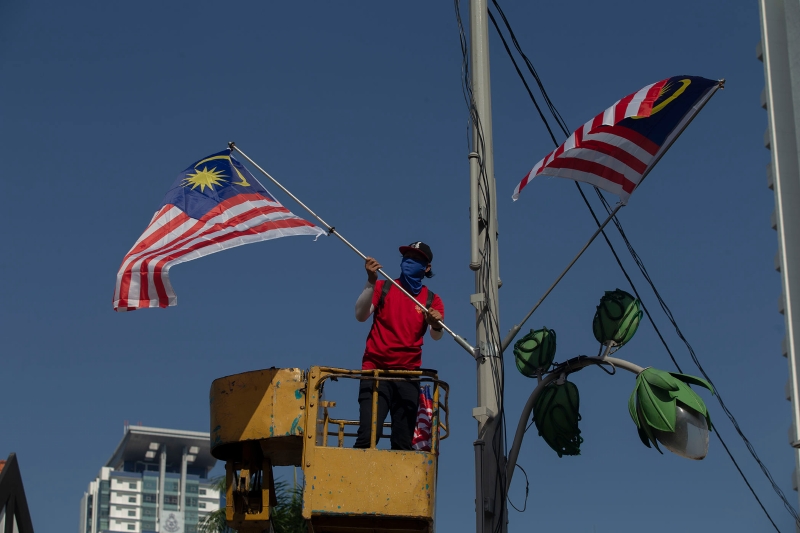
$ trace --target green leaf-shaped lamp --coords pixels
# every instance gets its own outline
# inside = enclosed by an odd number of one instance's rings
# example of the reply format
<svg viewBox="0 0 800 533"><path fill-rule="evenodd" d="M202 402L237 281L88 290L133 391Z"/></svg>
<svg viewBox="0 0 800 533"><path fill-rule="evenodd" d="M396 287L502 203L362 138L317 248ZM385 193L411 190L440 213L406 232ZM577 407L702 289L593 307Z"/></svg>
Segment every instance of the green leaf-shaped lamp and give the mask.
<svg viewBox="0 0 800 533"><path fill-rule="evenodd" d="M545 327L543 329L533 330L516 342L513 350L517 369L524 375L528 377L533 377L546 371L550 366L554 359L556 351L556 332Z"/></svg>
<svg viewBox="0 0 800 533"><path fill-rule="evenodd" d="M625 291L618 289L614 291L606 291L597 308L593 321L593 332L596 339L602 344L608 346L623 346L634 336L643 314L640 308L640 301Z"/></svg>
<svg viewBox="0 0 800 533"><path fill-rule="evenodd" d="M641 440L649 448L652 443L660 453L659 442L669 450L683 457L698 460L703 459L708 452L709 432L713 428L705 403L689 385L703 386L713 393L713 387L703 379L688 375L668 372L652 368L647 368L637 376L635 388L628 402L629 413L636 425Z"/></svg>
<svg viewBox="0 0 800 533"><path fill-rule="evenodd" d="M577 424L581 418L579 412L579 397L578 390L575 384L565 380L561 385L555 382L545 386L534 406L534 421L539 433L550 447L557 452L558 456L580 454L580 446L583 441Z"/></svg>

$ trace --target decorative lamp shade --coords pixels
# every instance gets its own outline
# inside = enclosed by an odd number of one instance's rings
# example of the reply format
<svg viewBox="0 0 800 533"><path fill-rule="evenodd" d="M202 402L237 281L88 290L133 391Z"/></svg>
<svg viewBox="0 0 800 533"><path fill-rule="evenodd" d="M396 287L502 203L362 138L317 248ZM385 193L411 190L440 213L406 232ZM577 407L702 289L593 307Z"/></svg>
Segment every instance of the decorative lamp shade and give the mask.
<svg viewBox="0 0 800 533"><path fill-rule="evenodd" d="M676 420L674 432L664 432L654 429L653 434L662 445L670 451L682 457L694 460L703 460L707 454L709 442L709 429L706 417L694 410L679 403L676 406Z"/></svg>
<svg viewBox="0 0 800 533"><path fill-rule="evenodd" d="M709 433L712 429L711 420L703 400L691 389L690 385L702 386L714 392L712 386L705 380L692 376L647 368L637 376L636 386L629 400L629 413L637 426L639 437L648 448L652 443L659 452L658 442L677 455L696 460L703 459L707 454L709 439Z"/></svg>
<svg viewBox="0 0 800 533"><path fill-rule="evenodd" d="M536 330L532 330L525 336L515 343L513 350L517 368L522 374L528 377L534 377L538 374L545 372L553 362L556 351L556 332L545 327L542 329Z"/></svg>
<svg viewBox="0 0 800 533"><path fill-rule="evenodd" d="M580 446L583 441L578 424L581 418L579 412L579 394L576 385L565 380L562 384L552 383L544 388L534 406L534 421L539 433L550 447L557 452L558 456L580 454Z"/></svg>
<svg viewBox="0 0 800 533"><path fill-rule="evenodd" d="M618 289L614 291L606 291L597 308L593 323L593 330L595 338L602 344L608 346L622 346L634 336L643 314L640 308L640 301L625 291Z"/></svg>

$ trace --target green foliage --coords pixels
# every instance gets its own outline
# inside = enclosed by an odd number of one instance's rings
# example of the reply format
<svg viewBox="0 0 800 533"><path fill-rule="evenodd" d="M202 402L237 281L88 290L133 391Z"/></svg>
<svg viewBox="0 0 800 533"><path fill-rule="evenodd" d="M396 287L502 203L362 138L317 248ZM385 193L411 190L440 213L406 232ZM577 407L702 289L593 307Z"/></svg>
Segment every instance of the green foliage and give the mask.
<svg viewBox="0 0 800 533"><path fill-rule="evenodd" d="M702 386L713 392L713 388L706 380L693 376L668 372L652 368L647 368L637 376L635 388L629 399L628 406L630 415L637 427L640 438L647 447L651 447L651 442L660 453L661 451L652 432L653 429L668 432L675 432L676 404L679 403L699 413L706 418L708 429L712 430L710 416L704 402L697 393L692 390L690 385Z"/></svg>
<svg viewBox="0 0 800 533"><path fill-rule="evenodd" d="M275 483L277 505L271 509L271 523L275 533L307 533L307 527L302 515L302 485L292 485L282 480ZM199 533L236 533L233 529L228 527L225 516L225 507L209 514L199 525ZM225 483L225 476L215 479L214 488L224 494L226 490Z"/></svg>
<svg viewBox="0 0 800 533"><path fill-rule="evenodd" d="M613 291L606 291L597 308L593 321L593 332L596 339L602 344L608 346L623 346L634 336L643 314L640 308L640 301L626 292L619 289Z"/></svg>
<svg viewBox="0 0 800 533"><path fill-rule="evenodd" d="M565 380L563 384L551 383L543 389L534 406L534 420L539 434L551 448L557 452L558 456L580 454L580 446L583 441L578 424L581 418L579 412L579 394L576 385Z"/></svg>
<svg viewBox="0 0 800 533"><path fill-rule="evenodd" d="M225 509L221 508L210 513L198 524L198 531L201 533L235 533L233 529L229 528L225 517Z"/></svg>
<svg viewBox="0 0 800 533"><path fill-rule="evenodd" d="M199 533L234 533L234 530L228 527L225 515L225 507L221 508L210 513L198 524L198 529ZM223 475L212 480L212 489L220 491L221 495L226 493L226 485L225 476Z"/></svg>
<svg viewBox="0 0 800 533"><path fill-rule="evenodd" d="M556 351L556 332L545 327L543 329L537 330L532 330L525 336L515 343L513 350L517 368L521 373L527 377L534 377L538 374L547 370L553 362Z"/></svg>
<svg viewBox="0 0 800 533"><path fill-rule="evenodd" d="M299 485L291 486L285 481L277 481L275 485L277 500L277 506L271 510L271 522L274 529L275 533L307 533L307 527L302 515L303 488Z"/></svg>

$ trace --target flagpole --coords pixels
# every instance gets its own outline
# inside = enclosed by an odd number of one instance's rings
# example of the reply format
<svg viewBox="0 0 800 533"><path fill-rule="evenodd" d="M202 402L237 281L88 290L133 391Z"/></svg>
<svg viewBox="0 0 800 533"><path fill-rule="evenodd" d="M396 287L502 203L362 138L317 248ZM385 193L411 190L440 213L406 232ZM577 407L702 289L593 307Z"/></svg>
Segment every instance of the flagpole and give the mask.
<svg viewBox="0 0 800 533"><path fill-rule="evenodd" d="M613 219L616 214L625 204L619 203L607 218L598 228L589 240L523 319L520 323L511 328L501 345L501 354L509 346L524 324L532 315L581 256L608 223ZM643 174L636 187L638 188L650 172L672 145L704 107L718 89L724 88L725 79L719 79L717 85L710 89L708 93L694 106L693 111L687 114L679 125L666 140L652 162Z"/></svg>
<svg viewBox="0 0 800 533"><path fill-rule="evenodd" d="M525 323L532 315L549 295L556 286L582 255L595 239L602 231L605 226L611 221L616 214L624 205L620 203L614 209L607 218L598 228L578 253L551 285L519 324L515 325L509 332L501 344L501 353L505 350Z"/></svg>
<svg viewBox="0 0 800 533"><path fill-rule="evenodd" d="M240 149L236 146L234 142L229 142L228 145L231 150L234 150L240 154L251 164L302 207L320 223L324 226L329 235L332 234L336 235L342 242L363 259L366 260L367 256L358 249L319 216L254 161ZM427 316L429 310L392 278L388 275L381 268L377 270L386 280L390 282L415 303ZM462 337L457 334L441 321L439 321L443 329L449 333L458 344L475 358L475 349Z"/></svg>

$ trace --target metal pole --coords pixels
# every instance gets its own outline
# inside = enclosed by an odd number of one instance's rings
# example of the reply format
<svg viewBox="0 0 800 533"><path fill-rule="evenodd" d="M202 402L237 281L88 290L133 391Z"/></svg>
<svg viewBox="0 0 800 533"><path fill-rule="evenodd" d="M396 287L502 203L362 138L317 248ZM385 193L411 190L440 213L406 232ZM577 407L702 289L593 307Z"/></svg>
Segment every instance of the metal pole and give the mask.
<svg viewBox="0 0 800 533"><path fill-rule="evenodd" d="M475 457L476 487L476 497L475 501L476 509L476 533L484 533L484 524L483 513L478 511L482 506L482 502L484 501L483 486L483 480L481 476L483 467L482 462L485 445L483 440L479 439L473 442Z"/></svg>
<svg viewBox="0 0 800 533"><path fill-rule="evenodd" d="M480 162L478 153L474 151L469 153L470 177L470 220L471 224L470 228L471 258L469 266L471 270L476 271L480 269L481 262L480 259L480 250L478 245L479 223L480 218L477 214L479 212L478 189L478 184L480 177Z"/></svg>
<svg viewBox="0 0 800 533"><path fill-rule="evenodd" d="M499 272L498 268L496 194L494 175L487 0L470 0L470 62L472 93L471 111L472 125L472 150L478 157L471 156L471 242L477 244L477 254L472 251L472 259L480 262L475 275L475 292L470 299L476 308L477 380L477 406L473 411L473 416L478 422L478 439L483 441L481 461L476 466L476 482L481 481L483 501L476 502L477 532L488 531L503 533L507 531L507 515L505 469L505 446L502 428L503 400L502 396L503 370L500 348L498 301Z"/></svg>
<svg viewBox="0 0 800 533"><path fill-rule="evenodd" d="M513 340L523 325L538 308L561 280L572 267L591 244L594 240L602 231L605 226L612 220L615 215L624 204L618 204L607 218L598 228L578 253L546 291L521 322L514 326L509 332L501 344L501 354Z"/></svg>
<svg viewBox="0 0 800 533"><path fill-rule="evenodd" d="M334 234L346 245L353 251L363 259L366 260L367 256L354 246L330 225L326 222L268 173L232 142L228 142L229 148L239 153L265 176L296 202L325 227L329 234ZM408 292L382 269L379 269L378 272L409 298L426 314L428 314L428 309ZM474 348L462 337L458 335L442 322L439 323L445 331L449 333L458 344L474 357L476 356Z"/></svg>
<svg viewBox="0 0 800 533"><path fill-rule="evenodd" d="M582 369L589 365L608 363L636 374L642 373L644 368L624 360L612 357L584 357L577 360L571 360L566 372L553 372L540 381L529 397L524 407L519 420L514 440L509 453L506 472L507 488L510 486L522 442L529 418L537 399L544 387L560 377L564 373L568 374Z"/></svg>

